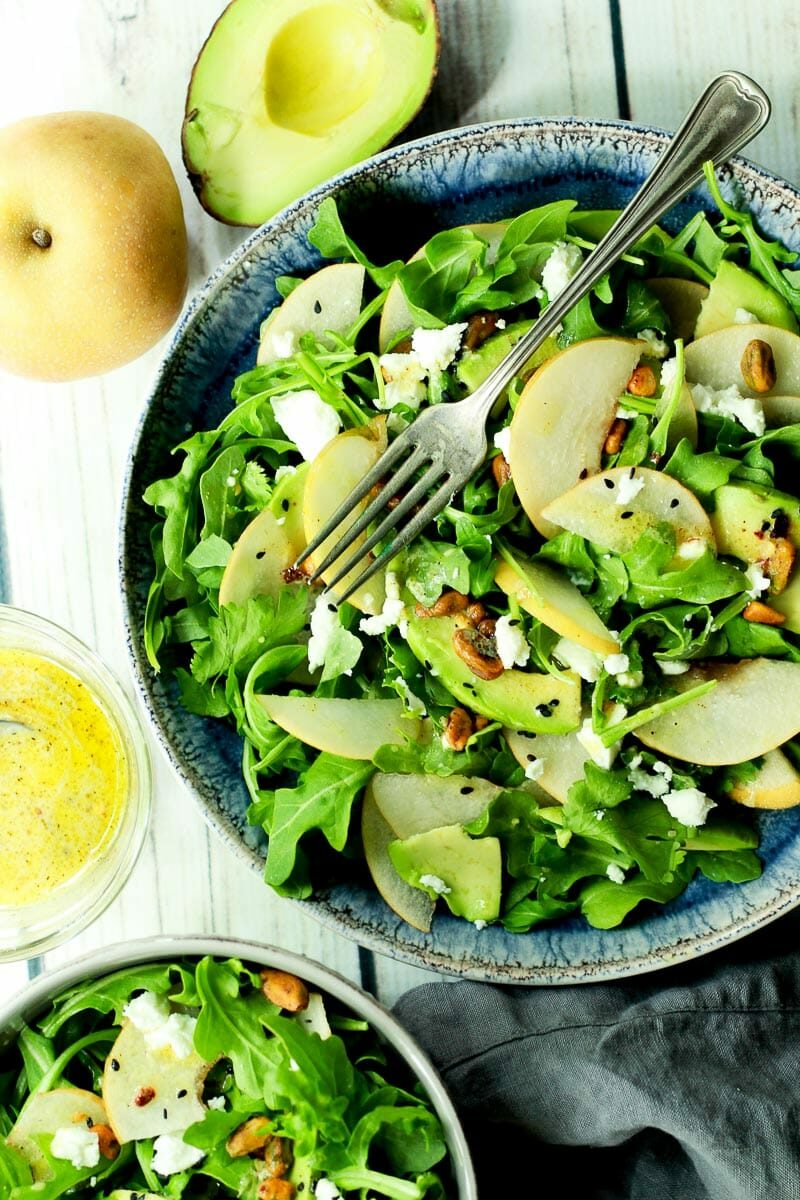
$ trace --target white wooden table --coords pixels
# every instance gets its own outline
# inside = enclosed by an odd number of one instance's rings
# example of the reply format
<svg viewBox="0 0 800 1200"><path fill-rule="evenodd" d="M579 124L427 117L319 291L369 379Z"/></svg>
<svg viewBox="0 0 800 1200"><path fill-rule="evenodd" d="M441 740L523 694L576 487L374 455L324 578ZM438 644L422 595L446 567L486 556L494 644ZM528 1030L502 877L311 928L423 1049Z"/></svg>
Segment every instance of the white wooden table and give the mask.
<svg viewBox="0 0 800 1200"><path fill-rule="evenodd" d="M800 145L796 125L800 99L800 8L791 0L585 0L440 0L443 50L439 80L426 109L413 127L416 134L484 119L532 115L620 117L674 127L702 86L718 70L733 66L752 74L774 99L774 120L751 148L751 156L796 184L800 179ZM94 646L130 687L116 569L117 511L127 450L164 345L160 345L138 361L104 378L71 385L32 384L0 375L0 500L10 578L10 602L58 621ZM244 232L219 225L201 210L188 186L180 159L179 138L185 90L192 63L224 0L0 0L0 125L34 113L80 108L118 113L143 125L160 141L180 182L190 235L193 287L238 244ZM272 941L322 960L357 981L363 979L387 1003L429 974L362 951L275 896L218 842L153 742L155 801L152 825L139 864L121 895L92 927L44 959L46 966L77 958L91 947L159 932L215 932ZM0 967L0 1000L20 988L42 963Z"/></svg>

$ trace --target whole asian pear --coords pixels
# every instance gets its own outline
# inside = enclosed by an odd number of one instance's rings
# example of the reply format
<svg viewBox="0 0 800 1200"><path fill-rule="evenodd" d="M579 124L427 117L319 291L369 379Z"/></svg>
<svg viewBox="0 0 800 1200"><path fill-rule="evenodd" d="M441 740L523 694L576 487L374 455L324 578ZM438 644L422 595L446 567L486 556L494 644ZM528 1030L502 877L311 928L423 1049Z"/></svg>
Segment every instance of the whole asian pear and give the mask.
<svg viewBox="0 0 800 1200"><path fill-rule="evenodd" d="M0 130L0 365L15 374L57 382L104 373L139 356L167 331L177 316L186 293L188 246L180 195L171 168L156 141L140 127L118 116L91 112L65 112L24 119Z"/></svg>

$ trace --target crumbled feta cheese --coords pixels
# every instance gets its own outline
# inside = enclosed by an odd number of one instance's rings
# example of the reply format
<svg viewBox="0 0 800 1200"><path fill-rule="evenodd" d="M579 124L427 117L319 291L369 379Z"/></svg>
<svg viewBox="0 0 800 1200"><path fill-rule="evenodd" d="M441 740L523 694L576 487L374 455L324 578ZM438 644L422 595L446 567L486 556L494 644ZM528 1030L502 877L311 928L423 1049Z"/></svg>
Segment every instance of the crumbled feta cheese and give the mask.
<svg viewBox="0 0 800 1200"><path fill-rule="evenodd" d="M673 777L673 769L665 762L658 760L653 763L653 771L662 775L670 782Z"/></svg>
<svg viewBox="0 0 800 1200"><path fill-rule="evenodd" d="M164 1024L147 1032L144 1036L148 1046L154 1050L169 1049L176 1059L183 1060L191 1054L194 1048L193 1036L197 1021L193 1016L181 1013L172 1013Z"/></svg>
<svg viewBox="0 0 800 1200"><path fill-rule="evenodd" d="M602 768L610 769L619 751L619 742L609 747L605 747L598 734L593 731L591 718L586 718L575 736L579 742L587 752L594 763Z"/></svg>
<svg viewBox="0 0 800 1200"><path fill-rule="evenodd" d="M341 1200L341 1193L333 1182L329 1179L325 1178L320 1178L315 1185L314 1193L316 1200Z"/></svg>
<svg viewBox="0 0 800 1200"><path fill-rule="evenodd" d="M628 408L623 405L618 405L614 415L615 415L615 419L630 420L634 419L638 415L635 410Z"/></svg>
<svg viewBox="0 0 800 1200"><path fill-rule="evenodd" d="M236 485L236 479L233 475L229 475L226 479L226 486L229 488L234 488Z"/></svg>
<svg viewBox="0 0 800 1200"><path fill-rule="evenodd" d="M310 618L310 624L311 636L308 643L308 666L310 671L316 670L324 665L331 642L339 625L338 613L335 604L322 593L317 599Z"/></svg>
<svg viewBox="0 0 800 1200"><path fill-rule="evenodd" d="M359 630L366 635L378 636L397 625L401 635L405 638L407 630L406 609L401 597L400 584L397 575L393 572L387 570L385 578L385 587L386 595L382 609L379 614L361 619L359 623Z"/></svg>
<svg viewBox="0 0 800 1200"><path fill-rule="evenodd" d="M642 754L638 753L633 755L628 764L629 769L634 769L640 766L643 760Z"/></svg>
<svg viewBox="0 0 800 1200"><path fill-rule="evenodd" d="M499 450L508 461L510 457L510 446L511 428L509 424L495 434L493 440L494 446Z"/></svg>
<svg viewBox="0 0 800 1200"><path fill-rule="evenodd" d="M269 335L269 343L272 355L275 359L282 360L291 357L294 353L297 347L297 333L293 330L286 330L282 333Z"/></svg>
<svg viewBox="0 0 800 1200"><path fill-rule="evenodd" d="M286 477L296 474L297 467L290 465L280 465L275 472L275 482L276 484Z"/></svg>
<svg viewBox="0 0 800 1200"><path fill-rule="evenodd" d="M495 638L498 655L505 669L511 669L516 665L523 666L528 662L530 655L530 648L518 621L506 615L497 619L495 626Z"/></svg>
<svg viewBox="0 0 800 1200"><path fill-rule="evenodd" d="M615 502L619 505L626 505L638 495L643 489L645 484L645 480L643 476L632 476L630 473L623 476L619 481L615 490Z"/></svg>
<svg viewBox="0 0 800 1200"><path fill-rule="evenodd" d="M690 663L686 661L674 659L675 660L656 660L659 668L664 675L672 676L684 674L690 669Z"/></svg>
<svg viewBox="0 0 800 1200"><path fill-rule="evenodd" d="M702 826L705 822L709 813L716 805L704 792L695 788L686 788L675 791L671 791L663 796L663 801L671 816L683 825L695 827Z"/></svg>
<svg viewBox="0 0 800 1200"><path fill-rule="evenodd" d="M226 1111L226 1100L224 1096L220 1095L219 1096L211 1097L206 1101L208 1109L215 1111Z"/></svg>
<svg viewBox="0 0 800 1200"><path fill-rule="evenodd" d="M426 710L424 702L412 692L409 686L400 675L394 681L402 695L407 709L416 716L426 716Z"/></svg>
<svg viewBox="0 0 800 1200"><path fill-rule="evenodd" d="M670 790L669 783L667 779L661 775L654 775L641 768L629 768L628 777L635 789L649 794L656 798L665 796Z"/></svg>
<svg viewBox="0 0 800 1200"><path fill-rule="evenodd" d="M412 336L412 350L423 369L431 375L445 370L453 361L460 347L462 336L467 328L467 323L460 323L447 326L441 329L416 329Z"/></svg>
<svg viewBox="0 0 800 1200"><path fill-rule="evenodd" d="M542 273L542 283L550 303L563 291L582 265L582 253L578 247L564 241L557 241L544 265Z"/></svg>
<svg viewBox="0 0 800 1200"><path fill-rule="evenodd" d="M123 1014L136 1028L144 1033L158 1029L165 1024L169 1017L171 1010L167 999L150 991L144 991L126 1004L123 1010Z"/></svg>
<svg viewBox="0 0 800 1200"><path fill-rule="evenodd" d="M749 585L748 594L752 599L759 599L762 593L769 590L770 586L770 579L764 572L758 563L748 565L745 575Z"/></svg>
<svg viewBox="0 0 800 1200"><path fill-rule="evenodd" d="M606 875L611 881L617 884L621 884L625 882L625 872L617 864L609 863L606 869Z"/></svg>
<svg viewBox="0 0 800 1200"><path fill-rule="evenodd" d="M660 377L660 385L663 392L665 392L671 387L675 380L677 373L677 359L672 357L663 362L661 366Z"/></svg>
<svg viewBox="0 0 800 1200"><path fill-rule="evenodd" d="M698 383L689 386L695 406L699 412L716 414L733 418L755 436L762 436L765 430L765 417L762 402L757 398L743 396L735 385L719 390L715 390Z"/></svg>
<svg viewBox="0 0 800 1200"><path fill-rule="evenodd" d="M545 764L543 760L537 758L527 763L524 772L526 778L534 781L541 777L544 771Z"/></svg>
<svg viewBox="0 0 800 1200"><path fill-rule="evenodd" d="M591 683L596 682L599 677L602 665L600 658L596 653L562 636L556 644L553 651L554 656L562 666L574 670L584 680Z"/></svg>
<svg viewBox="0 0 800 1200"><path fill-rule="evenodd" d="M294 1073L298 1072L300 1069L299 1065L295 1059L290 1058L289 1063L289 1069Z"/></svg>
<svg viewBox="0 0 800 1200"><path fill-rule="evenodd" d="M594 810L593 817L598 821L602 821L605 817L605 810L601 809L596 809L598 810Z"/></svg>
<svg viewBox="0 0 800 1200"><path fill-rule="evenodd" d="M164 1176L172 1175L196 1165L205 1155L205 1151L184 1142L181 1135L171 1134L163 1134L154 1139L153 1145L154 1152L151 1165L153 1170L157 1173Z"/></svg>
<svg viewBox="0 0 800 1200"><path fill-rule="evenodd" d="M606 656L603 662L604 669L609 675L617 676L627 672L630 664L628 655L621 653L617 653Z"/></svg>
<svg viewBox="0 0 800 1200"><path fill-rule="evenodd" d="M495 324L495 328L499 330L503 330L506 328L507 324L506 320L501 317L496 320Z"/></svg>
<svg viewBox="0 0 800 1200"><path fill-rule="evenodd" d="M637 335L639 339L646 342L649 356L661 359L665 358L669 351L668 343L661 338L655 329L644 329L639 331Z"/></svg>
<svg viewBox="0 0 800 1200"><path fill-rule="evenodd" d="M706 548L706 542L701 538L691 538L683 542L677 547L676 554L678 558L689 561L696 559L702 556Z"/></svg>
<svg viewBox="0 0 800 1200"><path fill-rule="evenodd" d="M289 440L295 443L301 456L307 461L312 461L337 433L341 427L341 420L337 412L330 405L326 404L314 389L306 389L274 397L271 402L275 419Z"/></svg>
<svg viewBox="0 0 800 1200"><path fill-rule="evenodd" d="M426 371L415 353L386 353L379 358L379 365L385 384L383 401L380 396L375 399L375 407L384 410L389 410L401 402L413 409L418 409L426 395L425 377Z"/></svg>
<svg viewBox="0 0 800 1200"><path fill-rule="evenodd" d="M758 319L757 316L745 308L740 307L735 310L734 317L734 323L739 324L744 324L757 323Z"/></svg>
<svg viewBox="0 0 800 1200"><path fill-rule="evenodd" d="M641 686L644 681L644 673L641 671L623 672L616 677L618 682L622 687L629 688L636 688Z"/></svg>
<svg viewBox="0 0 800 1200"><path fill-rule="evenodd" d="M474 927L479 931L485 929L487 926L487 921L480 919L476 919L473 923Z"/></svg>
<svg viewBox="0 0 800 1200"><path fill-rule="evenodd" d="M79 1122L57 1129L52 1138L50 1150L53 1157L69 1161L75 1169L90 1168L98 1165L100 1157L99 1135Z"/></svg>
<svg viewBox="0 0 800 1200"><path fill-rule="evenodd" d="M451 890L440 877L432 874L420 875L420 883L424 886L429 888L439 895L444 895L449 894Z"/></svg>

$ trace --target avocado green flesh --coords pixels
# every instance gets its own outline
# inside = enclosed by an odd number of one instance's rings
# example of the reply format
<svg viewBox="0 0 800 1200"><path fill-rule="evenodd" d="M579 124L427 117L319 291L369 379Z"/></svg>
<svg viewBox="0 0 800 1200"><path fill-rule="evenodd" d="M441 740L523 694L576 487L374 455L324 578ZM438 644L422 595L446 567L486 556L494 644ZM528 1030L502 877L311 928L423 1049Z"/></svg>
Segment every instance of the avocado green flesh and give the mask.
<svg viewBox="0 0 800 1200"><path fill-rule="evenodd" d="M234 224L258 225L309 188L382 148L415 116L429 91L438 56L438 33L433 0L317 0L234 0L216 23L197 60L190 83L183 131L184 161L203 205L219 218Z"/></svg>
<svg viewBox="0 0 800 1200"><path fill-rule="evenodd" d="M715 509L710 518L719 554L733 555L748 563L756 563L769 557L769 531L778 510L788 517L788 536L795 546L800 546L800 501L791 495L774 490L746 485L729 484L718 488L714 494Z"/></svg>
<svg viewBox="0 0 800 1200"><path fill-rule="evenodd" d="M507 355L513 346L533 325L533 320L518 321L490 337L475 350L466 352L457 366L456 373L460 382L466 386L469 391L474 391L488 376L491 372ZM544 362L558 352L558 345L555 337L550 336L534 353L519 373L520 377L525 378Z"/></svg>
<svg viewBox="0 0 800 1200"><path fill-rule="evenodd" d="M493 921L500 913L502 866L500 841L493 837L472 839L459 824L432 830L389 845L389 855L398 874L408 883L424 891L434 900L441 895L454 915L473 921Z"/></svg>
<svg viewBox="0 0 800 1200"><path fill-rule="evenodd" d="M797 332L798 325L793 313L782 297L763 281L743 268L723 258L709 287L709 294L702 303L695 330L695 338L699 338L723 328L736 324L736 311L742 309L753 314L759 322Z"/></svg>
<svg viewBox="0 0 800 1200"><path fill-rule="evenodd" d="M456 626L455 618L445 617L422 618L413 616L409 621L408 644L414 654L460 702L472 711L516 729L537 733L569 733L580 726L580 688L576 683L549 675L509 669L493 680L481 680L455 652L452 639Z"/></svg>
<svg viewBox="0 0 800 1200"><path fill-rule="evenodd" d="M110 1193L108 1200L164 1200L161 1195L147 1191L122 1189L117 1189Z"/></svg>

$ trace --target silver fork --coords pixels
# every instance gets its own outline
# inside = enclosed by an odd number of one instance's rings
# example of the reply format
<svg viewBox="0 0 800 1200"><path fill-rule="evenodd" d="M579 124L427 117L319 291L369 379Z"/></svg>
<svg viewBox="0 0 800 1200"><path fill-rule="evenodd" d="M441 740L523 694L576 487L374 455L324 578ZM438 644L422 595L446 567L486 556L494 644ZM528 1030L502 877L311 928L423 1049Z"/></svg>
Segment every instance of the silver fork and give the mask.
<svg viewBox="0 0 800 1200"><path fill-rule="evenodd" d="M427 469L327 583L328 593L392 531L397 531L391 541L336 598L341 603L384 566L435 518L484 461L487 450L485 423L495 400L564 317L614 263L676 202L703 178L703 162L721 163L744 146L767 124L771 108L769 98L755 81L740 72L726 72L714 79L699 98L657 162L656 167L567 286L475 391L461 401L426 408L390 445L345 502L333 514L296 562L298 566L336 532L373 488L385 480L392 467L398 469L366 507L344 530L336 545L316 567L310 581L318 579L388 507L407 482L423 467ZM417 513L412 511L432 489L436 488ZM413 514L404 527L400 524L408 514Z"/></svg>

